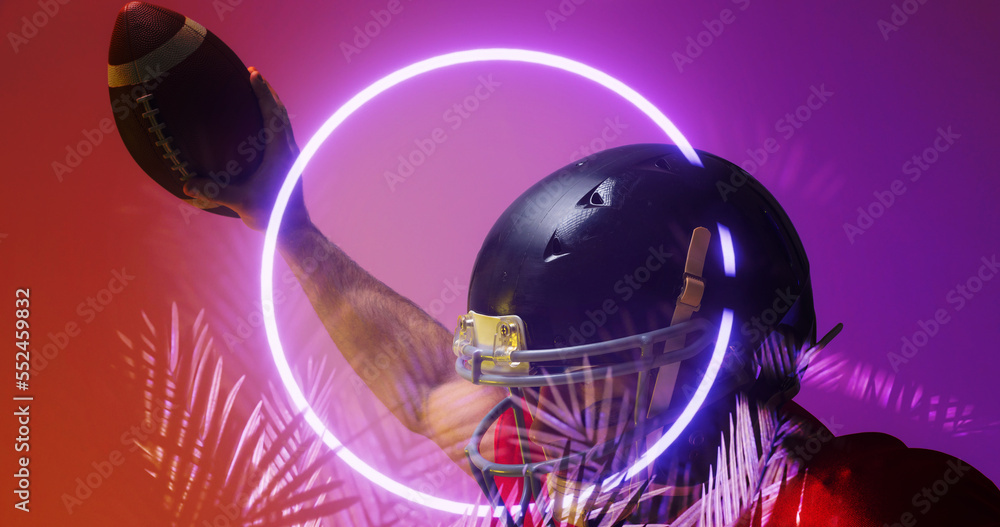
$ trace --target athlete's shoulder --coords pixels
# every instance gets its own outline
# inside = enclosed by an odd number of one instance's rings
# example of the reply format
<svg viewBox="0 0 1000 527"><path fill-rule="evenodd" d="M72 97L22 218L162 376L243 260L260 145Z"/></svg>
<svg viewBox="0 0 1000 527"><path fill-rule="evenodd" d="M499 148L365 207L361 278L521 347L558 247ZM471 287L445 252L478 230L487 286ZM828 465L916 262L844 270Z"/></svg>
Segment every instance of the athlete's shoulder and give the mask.
<svg viewBox="0 0 1000 527"><path fill-rule="evenodd" d="M791 448L804 468L796 477L790 479L777 501L770 525L816 525L933 526L1000 526L1000 491L995 484L970 465L955 457L938 451L908 447L899 439L885 433L859 433L835 437L819 424L814 429L815 433L802 436Z"/></svg>

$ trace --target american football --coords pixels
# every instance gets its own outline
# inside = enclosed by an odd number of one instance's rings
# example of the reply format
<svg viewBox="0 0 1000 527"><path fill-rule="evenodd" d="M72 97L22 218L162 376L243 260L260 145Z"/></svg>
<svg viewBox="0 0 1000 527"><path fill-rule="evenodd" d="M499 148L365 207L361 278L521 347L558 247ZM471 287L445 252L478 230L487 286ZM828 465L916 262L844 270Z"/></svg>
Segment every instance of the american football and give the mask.
<svg viewBox="0 0 1000 527"><path fill-rule="evenodd" d="M233 51L215 35L193 20L173 11L143 2L131 2L120 9L113 29L108 56L108 83L111 103L119 133L126 147L141 169L167 191L196 207L225 216L238 216L232 209L184 195L184 182L195 176L211 177L222 187L254 172L261 163L260 151L248 148L263 129L263 122L247 68Z"/></svg>

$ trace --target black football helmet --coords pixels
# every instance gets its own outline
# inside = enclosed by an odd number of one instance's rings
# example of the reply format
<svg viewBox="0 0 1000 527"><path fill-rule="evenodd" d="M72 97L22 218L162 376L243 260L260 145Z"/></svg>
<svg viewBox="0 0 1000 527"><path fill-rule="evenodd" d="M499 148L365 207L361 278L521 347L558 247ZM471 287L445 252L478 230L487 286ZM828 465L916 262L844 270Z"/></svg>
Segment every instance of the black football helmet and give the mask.
<svg viewBox="0 0 1000 527"><path fill-rule="evenodd" d="M493 478L500 476L524 477L523 507L538 492L541 474L556 472L572 458L581 459L593 453L577 453L551 459L528 459L523 409L538 399L537 390L626 376L636 380L628 418L644 437L653 427L670 428L668 450L653 461L654 475L669 471L667 459L696 457L703 437L719 436L720 423L693 415L738 390L764 400L794 395L798 383L780 363L795 359L767 360L764 349L777 337L799 350L815 345L815 318L806 253L789 219L770 192L733 162L699 151L702 167L691 165L674 145L639 144L606 150L569 165L539 181L514 201L489 231L474 265L469 289L468 314L460 317L454 343L457 372L470 382L509 387L511 395L481 422L467 450L481 486L496 507L502 506ZM478 447L491 423L513 407L524 464L500 464L484 459Z"/></svg>

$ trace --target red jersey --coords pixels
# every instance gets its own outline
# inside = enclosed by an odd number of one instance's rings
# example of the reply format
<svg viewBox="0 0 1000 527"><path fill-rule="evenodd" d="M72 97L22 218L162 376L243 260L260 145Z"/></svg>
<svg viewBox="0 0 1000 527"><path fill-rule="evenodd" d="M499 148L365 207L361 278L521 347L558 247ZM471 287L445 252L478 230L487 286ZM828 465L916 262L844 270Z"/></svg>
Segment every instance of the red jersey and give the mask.
<svg viewBox="0 0 1000 527"><path fill-rule="evenodd" d="M817 433L783 438L781 448L802 466L798 473L785 479L776 495L747 504L737 520L728 524L743 527L842 527L987 526L1000 527L1000 491L995 484L974 468L956 458L937 451L907 448L899 439L883 433L863 433L834 437L825 426L795 403L788 403L782 409L783 414L807 423ZM508 410L498 421L494 441L496 462L508 464L523 464L517 444L513 412ZM522 478L495 478L507 505L516 505L521 495ZM647 518L633 525L651 525L649 521L659 521L662 526L671 518ZM524 523L525 527L537 527L529 514ZM526 426L530 426L531 417L525 412Z"/></svg>

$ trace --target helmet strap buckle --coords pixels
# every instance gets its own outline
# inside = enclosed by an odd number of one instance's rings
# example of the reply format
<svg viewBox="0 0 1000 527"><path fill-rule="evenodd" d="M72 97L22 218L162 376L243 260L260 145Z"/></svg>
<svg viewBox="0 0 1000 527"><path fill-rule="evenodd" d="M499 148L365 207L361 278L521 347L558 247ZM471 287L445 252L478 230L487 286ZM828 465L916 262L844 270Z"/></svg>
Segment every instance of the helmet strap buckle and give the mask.
<svg viewBox="0 0 1000 527"><path fill-rule="evenodd" d="M683 277L683 286L672 315L671 326L686 322L699 310L705 289L705 281L702 275L711 237L710 230L699 226L692 231ZM648 417L665 411L670 403L679 370L679 364L669 364L658 369L655 374L655 382L645 414ZM663 353L682 348L685 344L684 336L665 340ZM645 375L640 374L639 393L643 393L646 382ZM637 417L643 413L636 412Z"/></svg>

